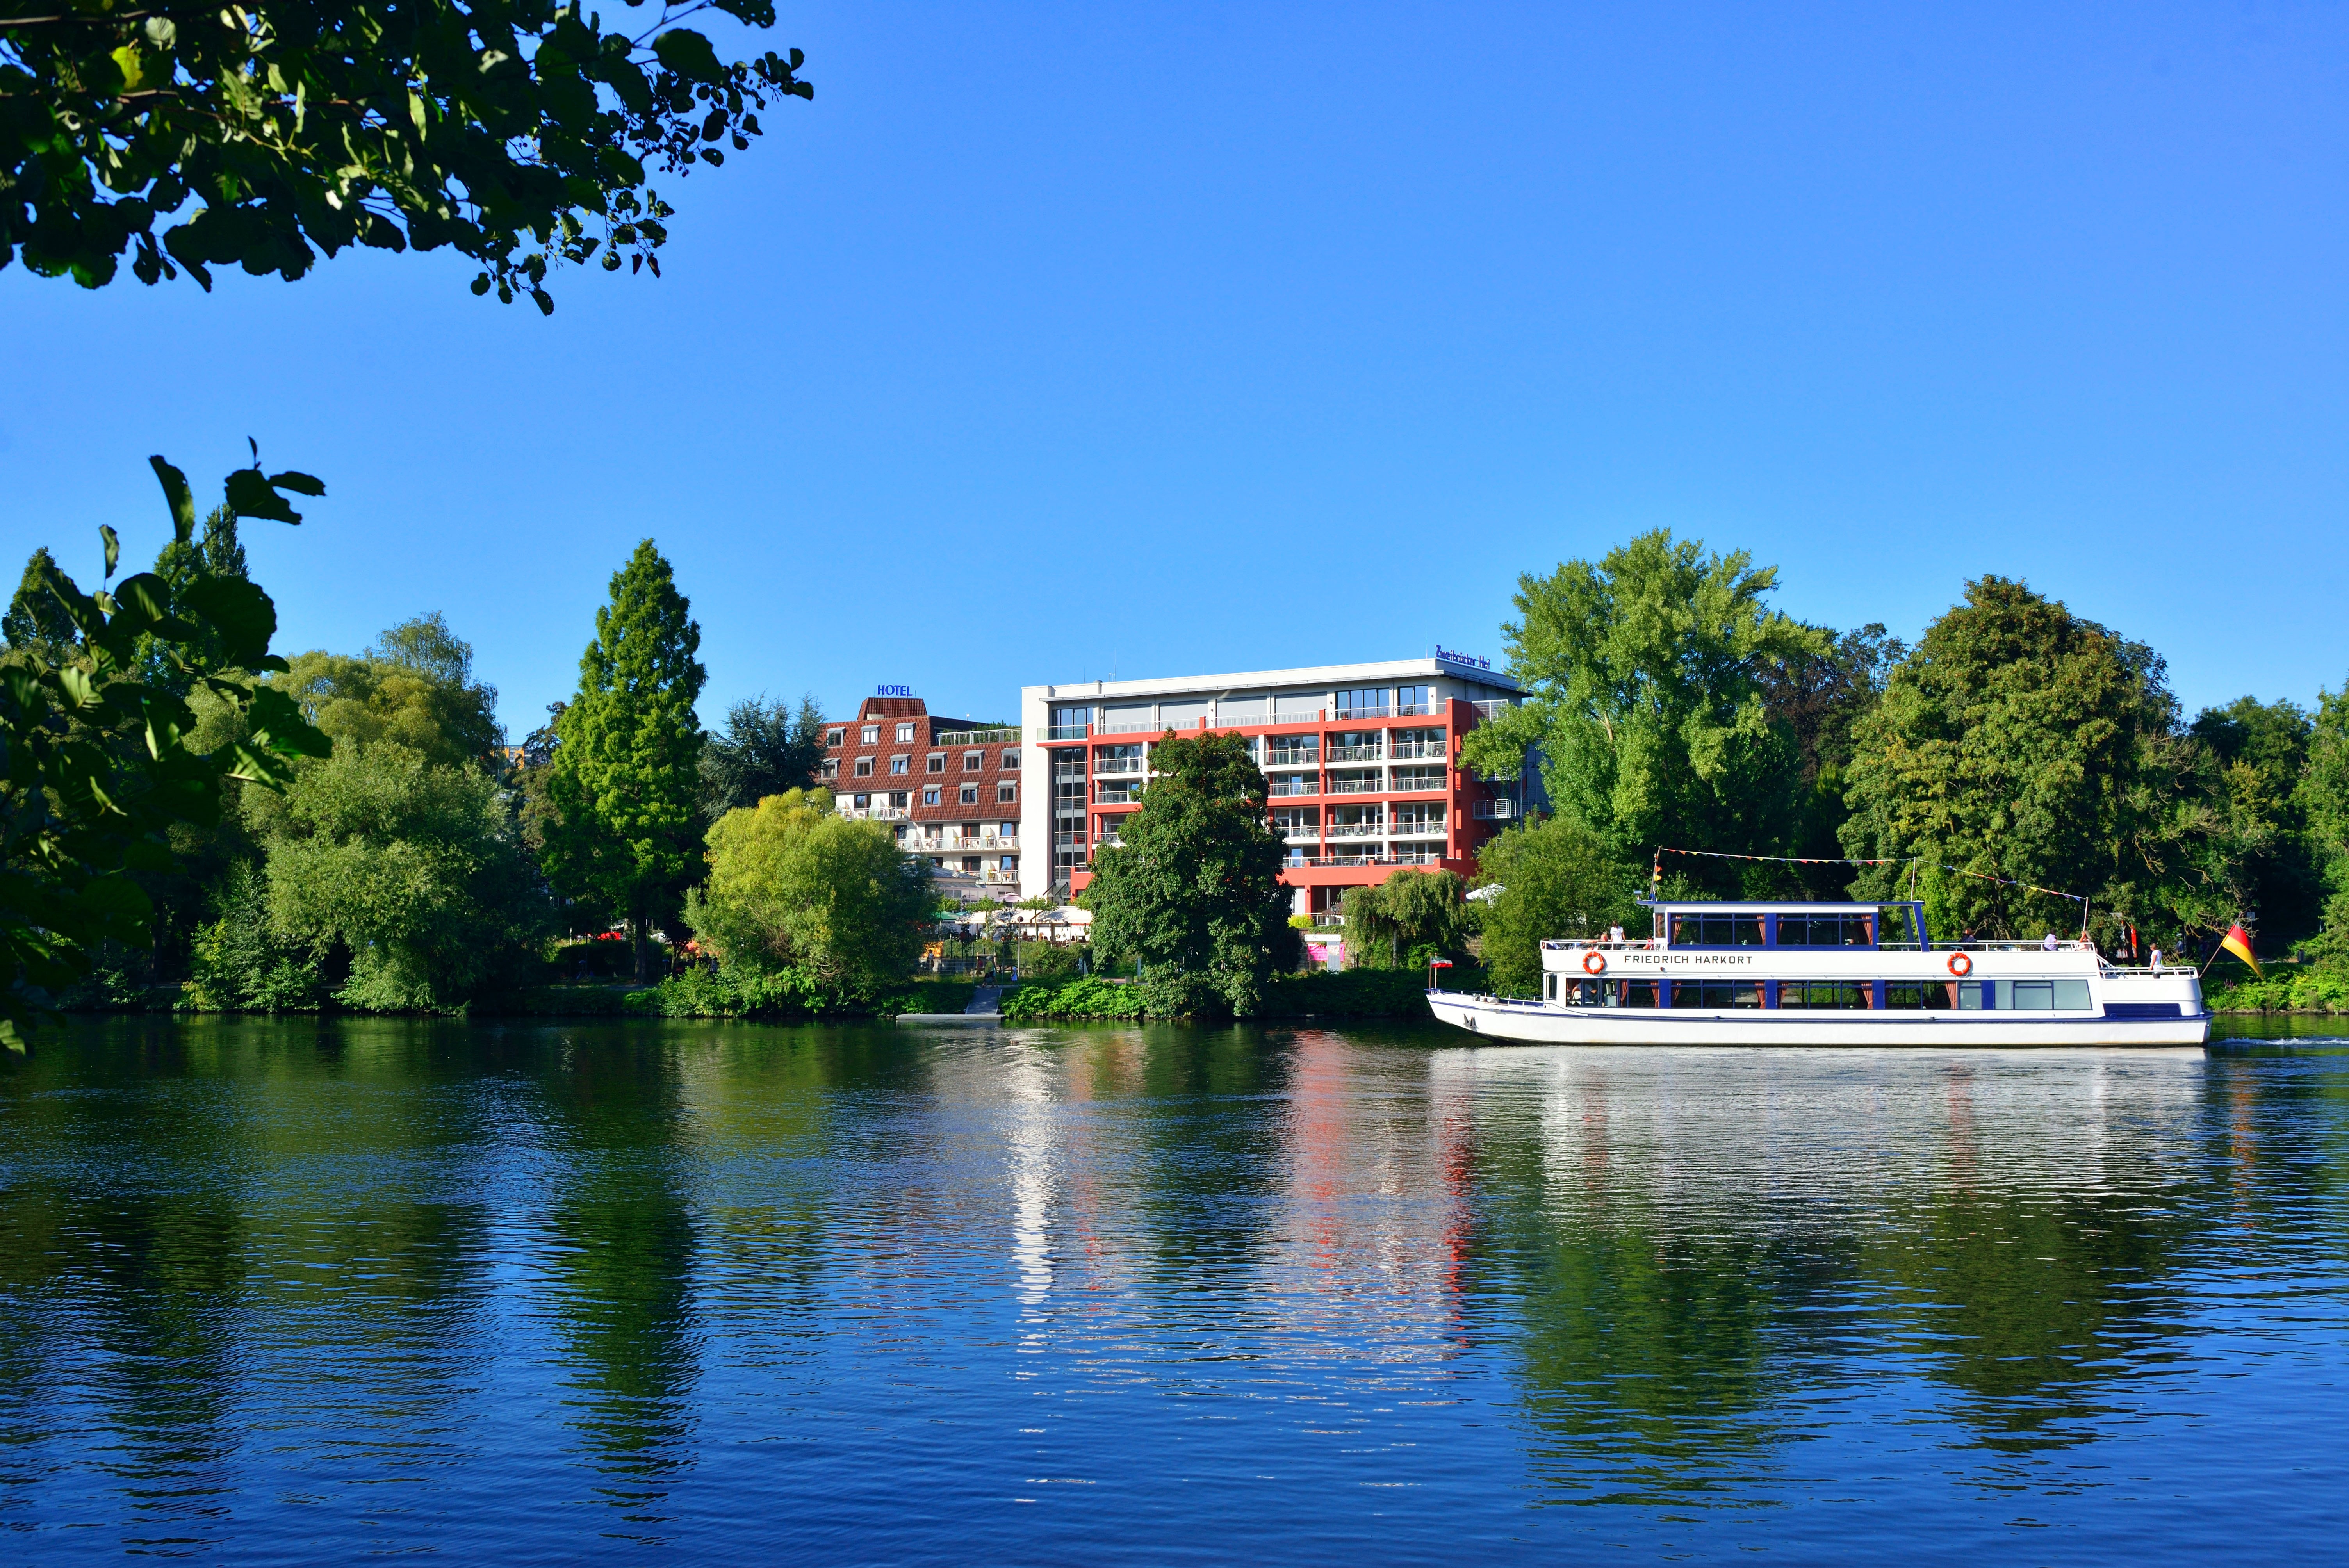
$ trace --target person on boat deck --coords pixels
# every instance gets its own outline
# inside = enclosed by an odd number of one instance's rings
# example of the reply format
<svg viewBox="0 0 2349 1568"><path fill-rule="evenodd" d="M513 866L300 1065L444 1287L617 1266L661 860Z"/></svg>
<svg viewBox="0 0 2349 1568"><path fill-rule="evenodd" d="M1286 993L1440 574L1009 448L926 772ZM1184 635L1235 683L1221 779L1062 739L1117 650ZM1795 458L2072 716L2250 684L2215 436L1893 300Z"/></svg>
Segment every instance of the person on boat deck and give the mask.
<svg viewBox="0 0 2349 1568"><path fill-rule="evenodd" d="M2150 965L2153 974L2158 975L2161 972L2162 963L2162 951L2157 946L2151 949L2150 957Z"/></svg>
<svg viewBox="0 0 2349 1568"><path fill-rule="evenodd" d="M1624 927L1619 923L1609 927L1609 939L1610 943L1620 944L1625 941Z"/></svg>
<svg viewBox="0 0 2349 1568"><path fill-rule="evenodd" d="M2057 941L2051 930L2046 934L2043 942L2043 951L2053 952L2057 949Z"/></svg>

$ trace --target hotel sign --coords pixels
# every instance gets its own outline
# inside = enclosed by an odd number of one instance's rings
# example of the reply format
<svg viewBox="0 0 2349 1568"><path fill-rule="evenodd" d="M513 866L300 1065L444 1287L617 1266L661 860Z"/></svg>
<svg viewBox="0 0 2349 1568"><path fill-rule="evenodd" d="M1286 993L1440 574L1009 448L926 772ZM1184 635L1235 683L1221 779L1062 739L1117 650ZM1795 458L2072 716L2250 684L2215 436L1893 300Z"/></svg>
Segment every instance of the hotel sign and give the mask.
<svg viewBox="0 0 2349 1568"><path fill-rule="evenodd" d="M1439 644L1435 649L1435 656L1438 660L1488 670L1492 668L1491 661L1487 658L1466 655L1445 649Z"/></svg>
<svg viewBox="0 0 2349 1568"><path fill-rule="evenodd" d="M882 696L911 697L913 694L909 686L904 685L882 684L876 686L875 695Z"/></svg>

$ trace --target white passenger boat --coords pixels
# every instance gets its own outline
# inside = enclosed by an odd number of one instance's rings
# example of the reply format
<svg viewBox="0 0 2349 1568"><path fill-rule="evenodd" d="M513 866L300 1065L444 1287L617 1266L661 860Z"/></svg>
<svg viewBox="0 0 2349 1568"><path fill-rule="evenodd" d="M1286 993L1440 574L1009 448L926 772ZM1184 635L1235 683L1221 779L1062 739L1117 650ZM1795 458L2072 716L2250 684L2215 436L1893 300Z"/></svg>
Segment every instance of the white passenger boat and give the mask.
<svg viewBox="0 0 2349 1568"><path fill-rule="evenodd" d="M2010 1047L2105 1045L2188 1047L2205 1043L2210 1021L2193 970L2122 967L2104 959L2087 941L1931 941L1921 903L1656 903L1650 939L1544 941L1542 998L1525 1000L1429 990L1435 1017L1489 1039L1546 1044Z"/></svg>

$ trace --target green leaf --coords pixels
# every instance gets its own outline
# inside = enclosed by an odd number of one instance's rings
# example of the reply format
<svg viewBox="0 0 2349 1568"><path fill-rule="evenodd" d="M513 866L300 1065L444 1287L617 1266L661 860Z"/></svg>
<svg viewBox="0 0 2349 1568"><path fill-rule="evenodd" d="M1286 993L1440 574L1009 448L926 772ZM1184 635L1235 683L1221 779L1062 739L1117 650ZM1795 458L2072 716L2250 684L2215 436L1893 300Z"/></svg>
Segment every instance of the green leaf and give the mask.
<svg viewBox="0 0 2349 1568"><path fill-rule="evenodd" d="M259 586L243 578L204 576L189 584L180 594L182 610L216 629L222 640L223 655L228 665L253 670L264 658L277 625L273 601Z"/></svg>
<svg viewBox="0 0 2349 1568"><path fill-rule="evenodd" d="M239 517L252 517L298 524L302 515L294 511L272 486L270 480L255 469L233 470L226 479L227 504Z"/></svg>
<svg viewBox="0 0 2349 1568"><path fill-rule="evenodd" d="M697 31L680 28L663 33L653 41L654 53L665 67L689 80L714 84L723 82L726 73L708 38Z"/></svg>
<svg viewBox="0 0 2349 1568"><path fill-rule="evenodd" d="M326 491L323 481L310 475L296 471L289 470L269 477L268 482L273 488L283 490L289 490L312 498L323 497Z"/></svg>
<svg viewBox="0 0 2349 1568"><path fill-rule="evenodd" d="M183 545L192 539L195 520L192 495L183 472L159 455L151 455L149 460L161 485L172 514L176 540Z"/></svg>
<svg viewBox="0 0 2349 1568"><path fill-rule="evenodd" d="M143 630L150 630L171 618L170 587L162 579L151 573L140 573L126 579L114 589L113 594L118 605L118 615L127 614Z"/></svg>
<svg viewBox="0 0 2349 1568"><path fill-rule="evenodd" d="M254 688L251 709L256 741L273 750L286 755L324 758L332 754L331 739L309 723L290 696L277 686L265 685Z"/></svg>
<svg viewBox="0 0 2349 1568"><path fill-rule="evenodd" d="M105 577L110 579L116 571L119 557L120 549L119 537L115 530L108 525L101 524L98 529L104 548Z"/></svg>

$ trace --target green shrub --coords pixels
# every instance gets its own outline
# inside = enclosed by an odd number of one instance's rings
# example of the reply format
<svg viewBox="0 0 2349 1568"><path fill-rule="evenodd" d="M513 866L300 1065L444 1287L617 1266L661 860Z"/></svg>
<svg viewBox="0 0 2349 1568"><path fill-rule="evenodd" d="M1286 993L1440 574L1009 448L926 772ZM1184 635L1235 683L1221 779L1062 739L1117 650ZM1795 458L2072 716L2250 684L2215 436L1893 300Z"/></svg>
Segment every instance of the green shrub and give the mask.
<svg viewBox="0 0 2349 1568"><path fill-rule="evenodd" d="M2211 987L2205 994L2210 1010L2220 1013L2296 1013L2336 1015L2349 1012L2349 960L2323 959L2305 964L2271 962L2265 979L2249 978Z"/></svg>
<svg viewBox="0 0 2349 1568"><path fill-rule="evenodd" d="M626 994L623 1006L631 1013L669 1017L805 1016L826 1009L827 997L813 981L794 968L770 971L697 966L649 988Z"/></svg>
<svg viewBox="0 0 2349 1568"><path fill-rule="evenodd" d="M1026 983L1004 995L999 1007L1007 1022L1067 1018L1131 1018L1143 1016L1143 989L1132 984L1086 976L1058 982Z"/></svg>

